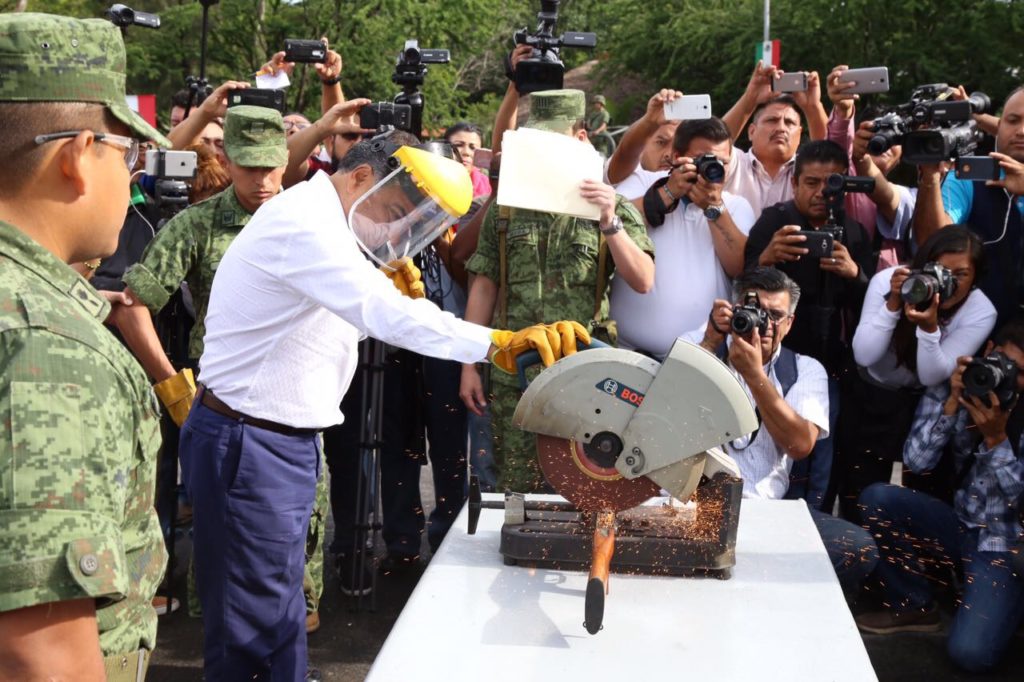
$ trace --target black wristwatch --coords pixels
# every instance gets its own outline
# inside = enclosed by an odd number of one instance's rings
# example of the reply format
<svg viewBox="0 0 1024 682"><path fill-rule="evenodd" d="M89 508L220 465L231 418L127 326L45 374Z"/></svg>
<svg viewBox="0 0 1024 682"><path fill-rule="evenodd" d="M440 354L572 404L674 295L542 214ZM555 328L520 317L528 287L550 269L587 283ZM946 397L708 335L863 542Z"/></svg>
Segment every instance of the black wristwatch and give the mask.
<svg viewBox="0 0 1024 682"><path fill-rule="evenodd" d="M720 218L723 212L724 204L719 205L711 205L704 209L704 216L709 221L714 221Z"/></svg>
<svg viewBox="0 0 1024 682"><path fill-rule="evenodd" d="M340 73L338 76L324 80L321 80L322 85L327 87L332 86L338 84L341 80Z"/></svg>
<svg viewBox="0 0 1024 682"><path fill-rule="evenodd" d="M606 228L599 225L600 233L607 237L611 236L619 232L623 229L623 221L618 215L614 215L610 225Z"/></svg>

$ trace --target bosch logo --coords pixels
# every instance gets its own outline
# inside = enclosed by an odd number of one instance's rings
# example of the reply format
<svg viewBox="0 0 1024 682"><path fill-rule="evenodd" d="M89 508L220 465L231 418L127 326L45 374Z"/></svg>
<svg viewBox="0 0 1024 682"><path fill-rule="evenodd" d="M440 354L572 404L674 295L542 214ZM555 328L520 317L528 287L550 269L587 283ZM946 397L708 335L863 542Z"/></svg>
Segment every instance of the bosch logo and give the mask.
<svg viewBox="0 0 1024 682"><path fill-rule="evenodd" d="M596 388L609 395L611 395L625 402L638 406L642 404L644 398L644 394L622 384L615 380L607 377L606 379L596 384Z"/></svg>
<svg viewBox="0 0 1024 682"><path fill-rule="evenodd" d="M618 391L619 386L617 382L611 379L606 379L603 384L603 391L614 396Z"/></svg>

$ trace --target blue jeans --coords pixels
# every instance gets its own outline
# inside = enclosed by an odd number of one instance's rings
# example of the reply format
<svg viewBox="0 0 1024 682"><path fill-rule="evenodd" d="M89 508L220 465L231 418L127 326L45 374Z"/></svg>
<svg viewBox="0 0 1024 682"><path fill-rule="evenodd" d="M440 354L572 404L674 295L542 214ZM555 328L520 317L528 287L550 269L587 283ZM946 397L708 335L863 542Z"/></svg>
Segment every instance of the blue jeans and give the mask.
<svg viewBox="0 0 1024 682"><path fill-rule="evenodd" d="M469 441L469 461L471 472L477 476L482 492L495 492L497 482L497 468L494 457L493 436L491 425L491 411L489 405L483 408L483 415L479 416L467 409L467 422Z"/></svg>
<svg viewBox="0 0 1024 682"><path fill-rule="evenodd" d="M978 550L979 530L966 527L949 505L923 493L901 487L877 483L865 489L858 500L863 521L878 541L883 561L879 562L877 574L884 585L889 602L898 611L922 610L932 606L932 591L919 559L922 549L941 561L963 569L963 592L950 628L947 650L954 662L968 671L981 672L994 668L1005 651L1024 612L1024 578L1012 572L1009 552L987 552Z"/></svg>
<svg viewBox="0 0 1024 682"><path fill-rule="evenodd" d="M180 451L183 479L193 503L194 555L198 592L203 610L205 679L211 682L227 680L255 680L271 682L294 682L304 680L307 667L307 652L303 582L306 537L320 464L318 438L313 430L307 435L282 435L225 417L196 402L182 428Z"/></svg>
<svg viewBox="0 0 1024 682"><path fill-rule="evenodd" d="M874 570L879 558L879 552L873 539L864 529L843 519L821 511L809 506L809 511L832 563L844 594L850 596L855 595L860 589L864 581Z"/></svg>

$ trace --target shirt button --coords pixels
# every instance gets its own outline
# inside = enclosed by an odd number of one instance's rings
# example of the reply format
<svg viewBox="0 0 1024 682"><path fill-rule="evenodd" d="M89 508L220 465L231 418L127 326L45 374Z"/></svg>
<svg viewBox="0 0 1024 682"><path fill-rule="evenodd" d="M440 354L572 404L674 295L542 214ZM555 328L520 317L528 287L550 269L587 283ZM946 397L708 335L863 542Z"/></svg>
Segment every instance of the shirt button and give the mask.
<svg viewBox="0 0 1024 682"><path fill-rule="evenodd" d="M98 560L95 554L85 554L80 560L79 567L82 573L88 576L94 575L98 568Z"/></svg>

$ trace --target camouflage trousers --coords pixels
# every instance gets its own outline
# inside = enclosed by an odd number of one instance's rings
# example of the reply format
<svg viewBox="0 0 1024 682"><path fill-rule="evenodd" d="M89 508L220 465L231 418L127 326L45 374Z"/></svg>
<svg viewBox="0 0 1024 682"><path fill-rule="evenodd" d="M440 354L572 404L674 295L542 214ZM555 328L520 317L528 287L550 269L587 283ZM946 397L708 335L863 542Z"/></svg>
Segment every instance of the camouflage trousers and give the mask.
<svg viewBox="0 0 1024 682"><path fill-rule="evenodd" d="M327 516L330 510L326 474L326 464L321 443L321 473L317 481L315 498L308 529L305 550L305 566L303 580L303 588L307 614L318 611L320 599L324 589L324 538L327 527ZM188 612L191 617L201 618L202 612L195 581L194 562L190 559L187 578L188 588Z"/></svg>
<svg viewBox="0 0 1024 682"><path fill-rule="evenodd" d="M512 418L522 392L519 385L517 376L509 375L492 368L491 375L491 397L492 427L494 438L494 459L498 470L497 479L497 490L530 493L550 492L537 461L536 446L536 435L522 430L512 425Z"/></svg>

